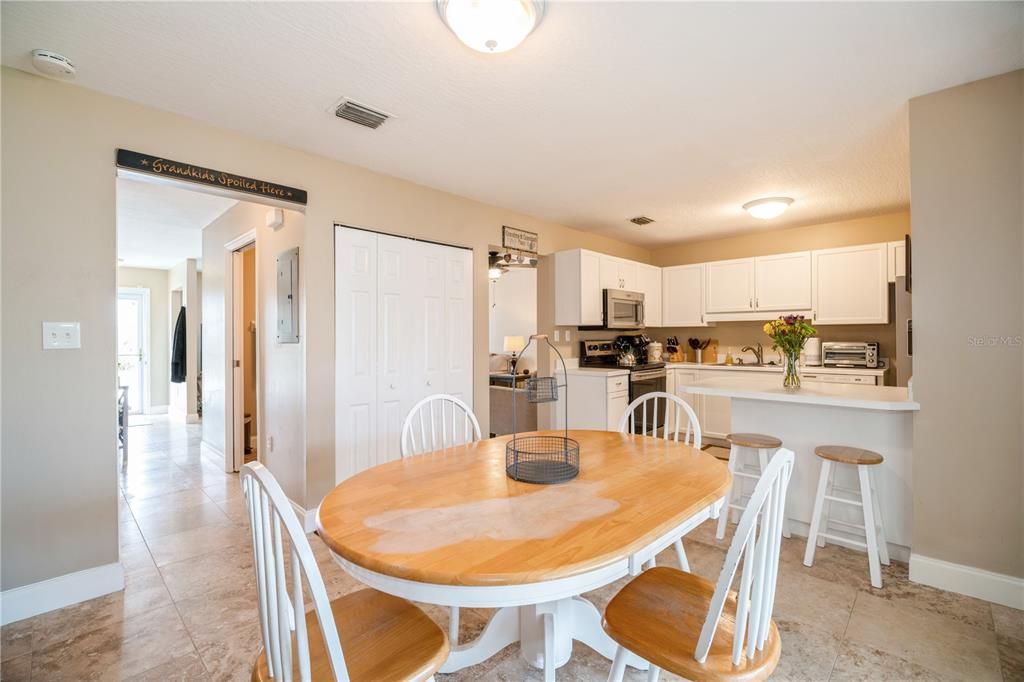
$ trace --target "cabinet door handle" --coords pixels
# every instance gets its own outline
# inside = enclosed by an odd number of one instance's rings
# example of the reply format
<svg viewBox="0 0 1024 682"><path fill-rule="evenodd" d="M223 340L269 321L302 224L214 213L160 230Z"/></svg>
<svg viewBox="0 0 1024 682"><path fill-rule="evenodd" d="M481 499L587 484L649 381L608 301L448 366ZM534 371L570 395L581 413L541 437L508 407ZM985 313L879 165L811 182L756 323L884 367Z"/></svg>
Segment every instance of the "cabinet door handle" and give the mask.
<svg viewBox="0 0 1024 682"><path fill-rule="evenodd" d="M432 384L430 380L427 380L425 385L429 387L433 385Z"/></svg>
<svg viewBox="0 0 1024 682"><path fill-rule="evenodd" d="M759 299L757 298L755 298L755 307L759 307Z"/></svg>
<svg viewBox="0 0 1024 682"><path fill-rule="evenodd" d="M752 298L748 300L748 307L753 308L753 300Z"/></svg>

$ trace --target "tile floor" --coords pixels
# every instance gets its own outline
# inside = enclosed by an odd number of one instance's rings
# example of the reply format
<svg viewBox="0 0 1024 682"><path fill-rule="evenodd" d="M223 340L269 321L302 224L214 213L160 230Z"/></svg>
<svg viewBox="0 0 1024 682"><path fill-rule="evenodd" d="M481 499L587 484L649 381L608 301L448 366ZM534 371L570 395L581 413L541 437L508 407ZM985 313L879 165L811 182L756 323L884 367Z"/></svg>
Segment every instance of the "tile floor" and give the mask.
<svg viewBox="0 0 1024 682"><path fill-rule="evenodd" d="M10 680L247 680L259 643L251 553L238 481L200 454L199 429L155 417L146 425L132 427L130 462L121 474L120 535L127 584L124 591L3 627L0 645L0 679ZM1024 680L1024 612L909 583L906 565L896 563L885 569L883 590L869 587L864 555L832 546L820 550L814 568L802 567L803 542L798 538L784 542L775 617L782 635L782 656L775 680ZM513 645L482 665L437 680L540 680L539 673L522 662ZM712 524L704 524L686 542L693 570L713 578L722 565L725 544L714 541ZM572 660L558 672L558 680L604 680L609 662L584 646L577 645ZM312 539L332 598L359 587L332 562L322 543ZM482 629L489 612L464 610L462 639L472 637ZM601 609L621 585L613 585L588 595ZM446 628L446 610L427 606L426 611ZM671 548L659 563L675 565ZM629 679L644 679L633 671Z"/></svg>

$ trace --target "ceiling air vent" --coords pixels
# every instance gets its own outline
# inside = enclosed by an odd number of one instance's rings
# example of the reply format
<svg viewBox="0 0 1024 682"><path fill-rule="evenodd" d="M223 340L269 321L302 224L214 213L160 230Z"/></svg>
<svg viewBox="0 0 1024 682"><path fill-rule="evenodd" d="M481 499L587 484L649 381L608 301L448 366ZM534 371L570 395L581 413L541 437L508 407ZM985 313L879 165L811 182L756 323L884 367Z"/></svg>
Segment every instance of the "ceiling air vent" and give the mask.
<svg viewBox="0 0 1024 682"><path fill-rule="evenodd" d="M631 219L630 218L630 222L637 225L646 225L655 222L652 218L645 216L639 216Z"/></svg>
<svg viewBox="0 0 1024 682"><path fill-rule="evenodd" d="M391 117L387 114L376 111L356 102L350 100L346 100L339 105L335 110L335 114L340 118L374 129L379 127Z"/></svg>

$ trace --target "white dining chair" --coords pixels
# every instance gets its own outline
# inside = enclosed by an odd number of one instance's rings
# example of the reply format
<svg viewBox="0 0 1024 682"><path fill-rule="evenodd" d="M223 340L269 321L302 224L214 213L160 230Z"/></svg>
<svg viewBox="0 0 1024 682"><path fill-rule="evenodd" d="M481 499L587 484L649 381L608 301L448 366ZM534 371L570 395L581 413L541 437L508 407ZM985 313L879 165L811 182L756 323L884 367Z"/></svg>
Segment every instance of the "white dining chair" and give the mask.
<svg viewBox="0 0 1024 682"><path fill-rule="evenodd" d="M785 498L793 467L794 453L784 448L773 457L758 482L737 527L717 582L664 566L645 571L625 586L608 604L603 623L605 631L618 645L608 682L619 682L623 677L629 651L650 663L648 681L656 681L662 668L687 679L744 680L765 680L777 666L781 650L780 637L772 617L778 572ZM730 590L742 559L742 574L737 592ZM698 632L695 624L703 622Z"/></svg>
<svg viewBox="0 0 1024 682"><path fill-rule="evenodd" d="M403 424L401 439L401 453L403 457L473 442L481 439L481 430L477 419L469 406L458 397L447 394L434 394L424 398L413 406Z"/></svg>
<svg viewBox="0 0 1024 682"><path fill-rule="evenodd" d="M252 536L257 587L258 610L263 647L253 667L251 678L254 682L282 682L320 680L430 680L448 657L449 647L445 633L413 603L372 589L357 590L330 602L313 552L287 497L269 470L259 463L244 464L240 477L247 505ZM306 613L304 582L314 607Z"/></svg>
<svg viewBox="0 0 1024 682"><path fill-rule="evenodd" d="M447 394L435 394L426 397L414 405L404 421L401 438L401 455L404 457L480 440L482 436L478 420L470 407L458 397ZM452 645L457 645L459 637L459 607L453 605L450 609L449 629L448 635Z"/></svg>
<svg viewBox="0 0 1024 682"><path fill-rule="evenodd" d="M664 406L660 414L665 418L661 438L668 440L680 441L680 431L684 434L682 442L700 450L702 443L702 436L700 424L692 407L678 396L665 392L651 392L638 397L628 405L619 422L618 430L623 433L644 435L645 426L648 422L648 405L651 404L650 412L652 419L651 423L658 424L659 401L663 401ZM681 537L674 544L680 566L685 572L690 570ZM651 568L656 565L653 557L648 564ZM638 426L636 417L639 411L641 419ZM685 431L681 428L685 416ZM654 436L658 437L656 428Z"/></svg>

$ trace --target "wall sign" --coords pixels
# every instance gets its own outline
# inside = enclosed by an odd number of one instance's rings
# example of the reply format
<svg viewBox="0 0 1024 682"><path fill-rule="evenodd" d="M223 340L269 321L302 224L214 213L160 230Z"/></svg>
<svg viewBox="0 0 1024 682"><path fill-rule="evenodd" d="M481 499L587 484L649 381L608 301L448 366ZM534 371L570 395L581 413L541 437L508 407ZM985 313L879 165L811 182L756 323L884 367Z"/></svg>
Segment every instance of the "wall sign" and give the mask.
<svg viewBox="0 0 1024 682"><path fill-rule="evenodd" d="M207 168L123 149L117 149L116 166L156 176L168 177L204 185L237 191L282 201L303 205L307 204L307 192L303 190Z"/></svg>
<svg viewBox="0 0 1024 682"><path fill-rule="evenodd" d="M502 246L507 249L517 251L522 253L536 256L538 252L538 234L531 232L508 226L502 226Z"/></svg>

